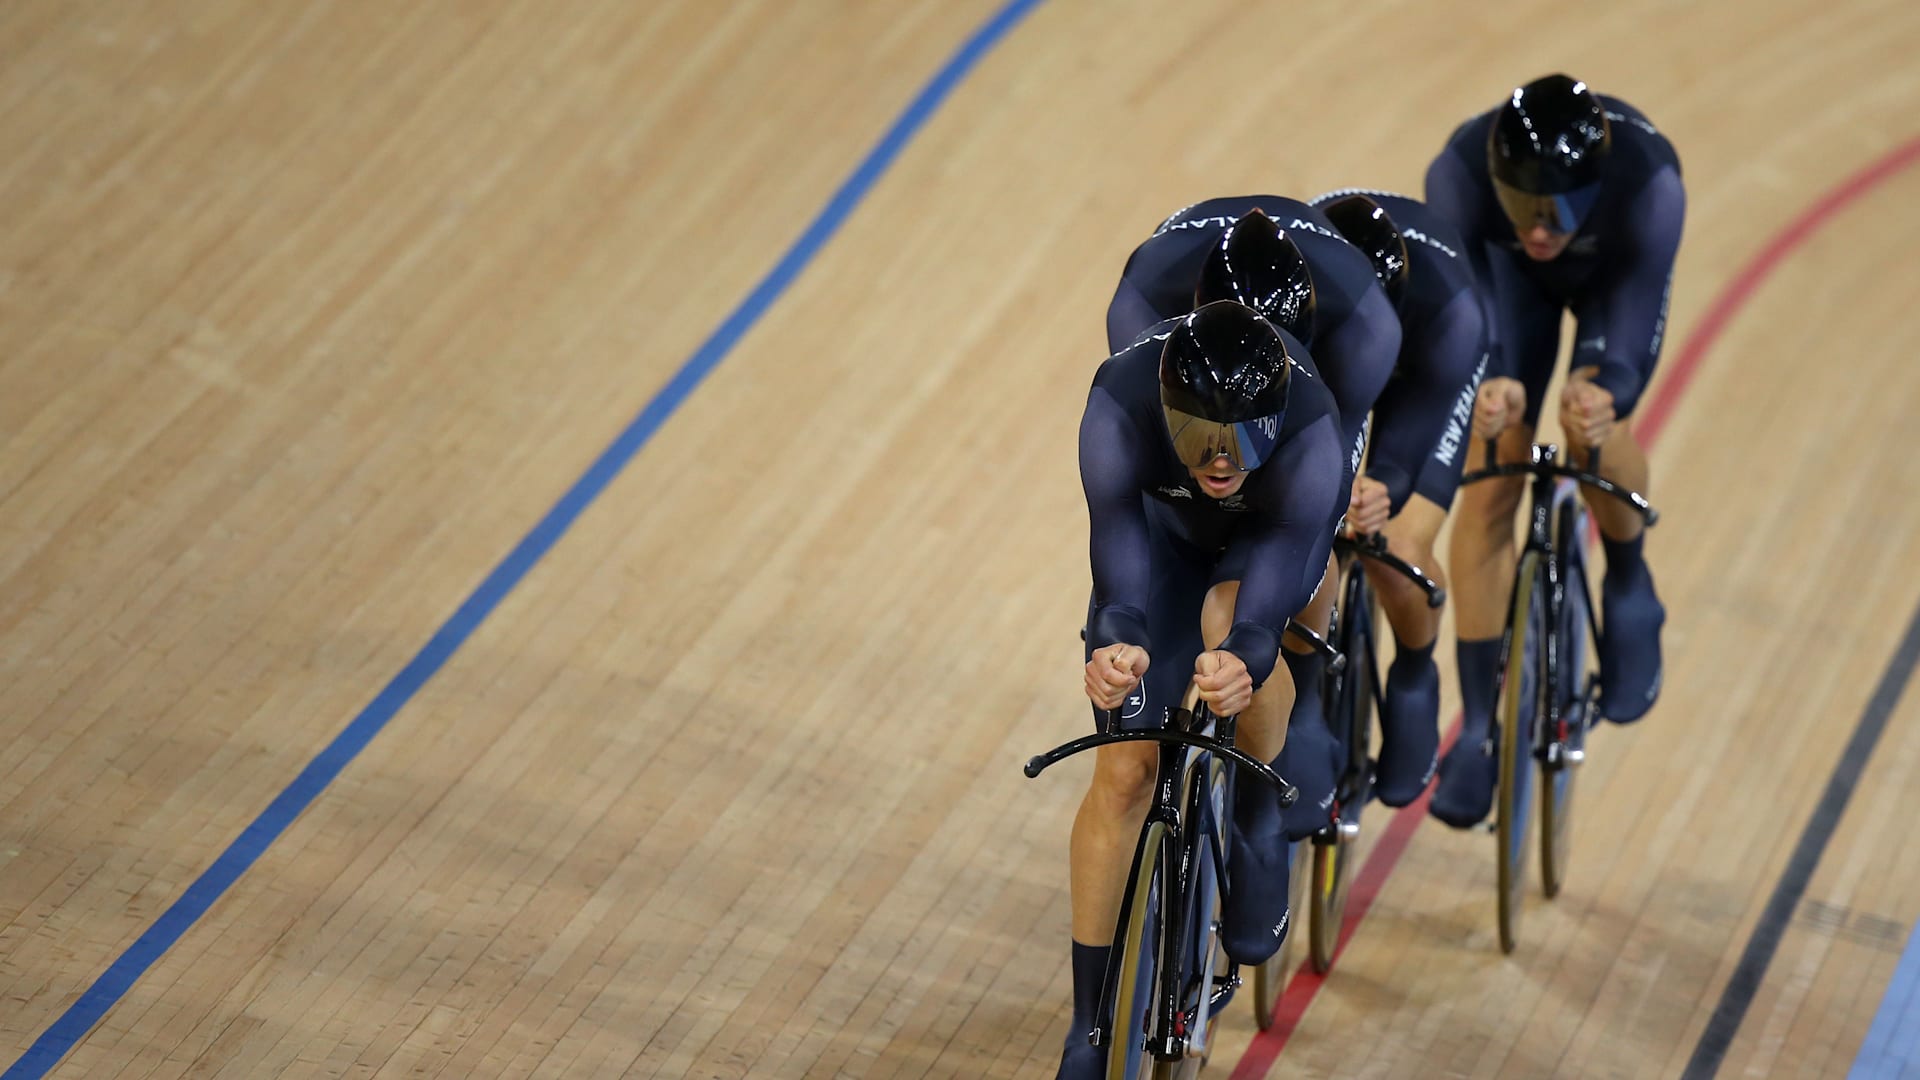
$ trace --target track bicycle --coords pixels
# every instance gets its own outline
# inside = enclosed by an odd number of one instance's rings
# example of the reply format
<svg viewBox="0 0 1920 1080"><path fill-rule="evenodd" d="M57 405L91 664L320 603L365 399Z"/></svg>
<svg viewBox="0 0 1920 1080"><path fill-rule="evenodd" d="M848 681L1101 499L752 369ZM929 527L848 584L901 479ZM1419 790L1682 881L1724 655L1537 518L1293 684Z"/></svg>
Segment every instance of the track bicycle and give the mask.
<svg viewBox="0 0 1920 1080"><path fill-rule="evenodd" d="M1592 603L1588 560L1589 512L1579 494L1582 486L1630 506L1650 528L1660 517L1643 496L1599 477L1599 450L1592 450L1587 470L1578 469L1552 444L1532 444L1526 463L1497 464L1494 440L1487 440L1487 461L1496 463L1462 477L1462 485L1510 475L1531 478L1527 538L1517 565L1498 657L1493 724L1482 752L1499 754L1495 823L1498 855L1498 925L1502 951L1511 953L1517 944L1529 842L1534 771L1544 795L1538 801L1543 889L1548 898L1557 896L1566 878L1576 775L1585 757L1585 736L1599 718L1599 687L1595 644L1601 632Z"/></svg>
<svg viewBox="0 0 1920 1080"><path fill-rule="evenodd" d="M1063 759L1098 747L1125 742L1152 742L1160 744L1153 799L1146 813L1127 880L1091 1043L1106 1048L1108 1080L1164 1080L1195 1077L1210 1053L1215 1023L1242 980L1219 940L1225 896L1232 886L1226 867L1236 783L1244 774L1271 788L1283 808L1293 804L1299 793L1267 764L1234 746L1235 717L1215 717L1191 685L1181 706L1168 710L1163 726L1122 731L1119 710L1108 710L1100 732L1074 739L1028 761L1023 770L1030 779ZM1290 621L1312 646L1328 654L1328 667L1345 666L1321 637Z"/></svg>

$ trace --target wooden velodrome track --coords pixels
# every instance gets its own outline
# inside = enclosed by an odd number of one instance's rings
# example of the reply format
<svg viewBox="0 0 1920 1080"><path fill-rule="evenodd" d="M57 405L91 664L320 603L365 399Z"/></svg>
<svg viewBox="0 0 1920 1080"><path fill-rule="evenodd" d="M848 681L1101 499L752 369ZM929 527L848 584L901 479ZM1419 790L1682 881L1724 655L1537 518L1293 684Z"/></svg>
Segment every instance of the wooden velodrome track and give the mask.
<svg viewBox="0 0 1920 1080"><path fill-rule="evenodd" d="M1026 782L1018 763L1087 724L1075 636L1088 586L1073 435L1120 261L1167 211L1208 195L1369 185L1412 191L1453 125L1527 77L1562 68L1644 108L1681 150L1690 200L1665 356L1650 555L1671 613L1663 703L1641 726L1599 733L1584 782L1571 885L1557 902L1535 900L1513 957L1494 943L1492 841L1425 822L1414 830L1333 971L1281 1046L1234 1007L1209 1074L1676 1076L1696 1051L1804 831L1920 600L1920 461L1907 449L1920 396L1915 284L1920 7L1891 0L1699 5L1264 5L1047 0L991 45L799 273L723 359L612 479L548 513L776 262L994 3L500 2L106 5L16 0L0 11L0 951L0 1039L11 1076L1050 1076L1067 1017L1065 836L1086 767ZM1725 1075L1834 1075L1854 1065L1920 911L1911 793L1920 788L1920 701L1883 701L1886 724L1736 1026Z"/></svg>

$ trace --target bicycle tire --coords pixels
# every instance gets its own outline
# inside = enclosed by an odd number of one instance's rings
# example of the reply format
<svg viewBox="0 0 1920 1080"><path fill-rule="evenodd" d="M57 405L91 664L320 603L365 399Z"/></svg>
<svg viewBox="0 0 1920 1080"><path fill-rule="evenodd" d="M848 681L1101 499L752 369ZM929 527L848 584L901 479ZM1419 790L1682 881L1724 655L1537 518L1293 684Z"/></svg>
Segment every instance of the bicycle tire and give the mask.
<svg viewBox="0 0 1920 1080"><path fill-rule="evenodd" d="M1357 849L1355 842L1361 813L1370 796L1371 743L1373 726L1375 663L1372 634L1374 622L1374 594L1356 559L1342 591L1342 630L1339 647L1350 660L1334 708L1345 724L1343 743L1347 750L1347 773L1342 780L1348 794L1339 807L1338 822L1330 837L1315 838L1309 924L1310 955L1314 970L1322 975L1330 971L1338 945ZM1351 833L1341 826L1352 825Z"/></svg>
<svg viewBox="0 0 1920 1080"><path fill-rule="evenodd" d="M1115 943L1117 952L1114 959L1119 976L1115 990L1113 1019L1108 1032L1106 1077L1110 1080L1148 1080L1156 1060L1146 1051L1146 1041L1153 1019L1151 1015L1163 955L1161 947L1162 906L1167 882L1167 859L1170 830L1165 822L1151 819L1143 828L1127 890L1123 931Z"/></svg>
<svg viewBox="0 0 1920 1080"><path fill-rule="evenodd" d="M1505 663L1497 693L1495 714L1500 724L1498 787L1496 822L1498 880L1497 907L1499 938L1503 953L1511 953L1517 944L1524 899L1524 887L1531 825L1532 731L1541 697L1539 651L1545 628L1544 564L1538 551L1525 552L1517 569L1508 624Z"/></svg>
<svg viewBox="0 0 1920 1080"><path fill-rule="evenodd" d="M1568 486L1556 499L1554 542L1559 571L1557 577L1563 595L1557 627L1558 669L1552 691L1557 712L1568 724L1566 747L1584 750L1584 736L1589 721L1591 683L1588 662L1593 655L1584 587L1586 528L1578 497ZM1549 898L1556 897L1565 883L1572 835L1573 804L1578 767L1564 757L1558 761L1540 760L1541 865L1543 893Z"/></svg>
<svg viewBox="0 0 1920 1080"><path fill-rule="evenodd" d="M1189 909L1183 914L1187 938L1178 955L1184 960L1181 976L1182 998L1178 1006L1193 1032L1204 1032L1197 1048L1189 1042L1187 1056L1176 1062L1154 1061L1152 1073L1155 1080L1194 1080L1208 1061L1220 1014L1232 996L1229 989L1215 1010L1212 1006L1215 975L1230 964L1218 933L1224 915L1223 895L1217 873L1226 853L1218 848L1231 807L1234 783L1230 764L1217 756L1206 755L1204 773L1189 764L1184 802L1188 827L1183 859L1189 875ZM1215 827L1203 827L1203 802Z"/></svg>
<svg viewBox="0 0 1920 1080"><path fill-rule="evenodd" d="M1254 1015L1260 1031L1269 1030L1274 1022L1276 1005L1297 965L1295 959L1297 934L1290 928L1279 949L1266 961L1254 967L1252 982ZM1306 895L1313 864L1312 841L1297 841L1290 844L1289 905L1289 921L1296 923L1307 906Z"/></svg>

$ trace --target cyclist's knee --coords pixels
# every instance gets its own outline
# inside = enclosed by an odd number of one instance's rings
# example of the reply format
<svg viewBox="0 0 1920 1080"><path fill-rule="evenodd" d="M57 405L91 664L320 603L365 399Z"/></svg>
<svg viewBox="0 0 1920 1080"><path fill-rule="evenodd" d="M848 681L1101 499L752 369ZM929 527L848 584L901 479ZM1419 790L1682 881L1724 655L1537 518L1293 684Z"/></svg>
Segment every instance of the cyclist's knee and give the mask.
<svg viewBox="0 0 1920 1080"><path fill-rule="evenodd" d="M1157 743L1107 746L1097 755L1089 795L1107 814L1118 816L1143 806L1151 799L1157 762Z"/></svg>
<svg viewBox="0 0 1920 1080"><path fill-rule="evenodd" d="M1455 531L1470 530L1484 534L1504 530L1510 533L1524 492L1524 479L1520 477L1504 477L1480 481L1462 488L1456 501Z"/></svg>
<svg viewBox="0 0 1920 1080"><path fill-rule="evenodd" d="M1424 610L1426 606L1426 594L1417 584L1398 573L1386 570L1375 574L1370 566L1368 578L1388 609L1389 618L1395 618L1395 612L1417 605ZM1430 576L1438 575L1439 571L1433 564L1430 550L1423 556L1411 551L1404 553L1396 550L1394 553L1412 565L1422 569Z"/></svg>
<svg viewBox="0 0 1920 1080"><path fill-rule="evenodd" d="M1210 588L1203 602L1201 616L1203 642L1207 649L1217 648L1230 632L1240 583L1235 580L1216 583Z"/></svg>

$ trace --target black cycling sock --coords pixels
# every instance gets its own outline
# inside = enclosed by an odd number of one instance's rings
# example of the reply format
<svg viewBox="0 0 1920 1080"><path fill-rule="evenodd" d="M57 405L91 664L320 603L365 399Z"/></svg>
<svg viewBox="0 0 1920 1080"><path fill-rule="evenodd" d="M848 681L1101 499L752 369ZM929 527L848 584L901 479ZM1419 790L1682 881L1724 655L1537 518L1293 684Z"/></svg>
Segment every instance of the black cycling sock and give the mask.
<svg viewBox="0 0 1920 1080"><path fill-rule="evenodd" d="M1602 536L1602 543L1606 556L1605 581L1616 587L1633 584L1645 570L1643 551L1645 532L1644 528L1630 540L1618 541Z"/></svg>
<svg viewBox="0 0 1920 1080"><path fill-rule="evenodd" d="M1417 648L1406 645L1395 636L1396 652L1393 666L1407 665L1408 670L1415 670L1431 660L1438 638L1424 647Z"/></svg>
<svg viewBox="0 0 1920 1080"><path fill-rule="evenodd" d="M1484 739L1490 728L1501 638L1474 640L1461 639L1457 642L1456 653L1464 720L1461 742Z"/></svg>
<svg viewBox="0 0 1920 1080"><path fill-rule="evenodd" d="M1325 663L1318 652L1299 653L1283 648L1280 652L1294 683L1295 699L1292 716L1311 715L1320 715L1323 708L1321 687Z"/></svg>
<svg viewBox="0 0 1920 1080"><path fill-rule="evenodd" d="M1070 1045L1076 1040L1083 1044L1096 1022L1103 982L1112 946L1089 946L1074 940L1072 944L1073 1014L1067 1037Z"/></svg>

